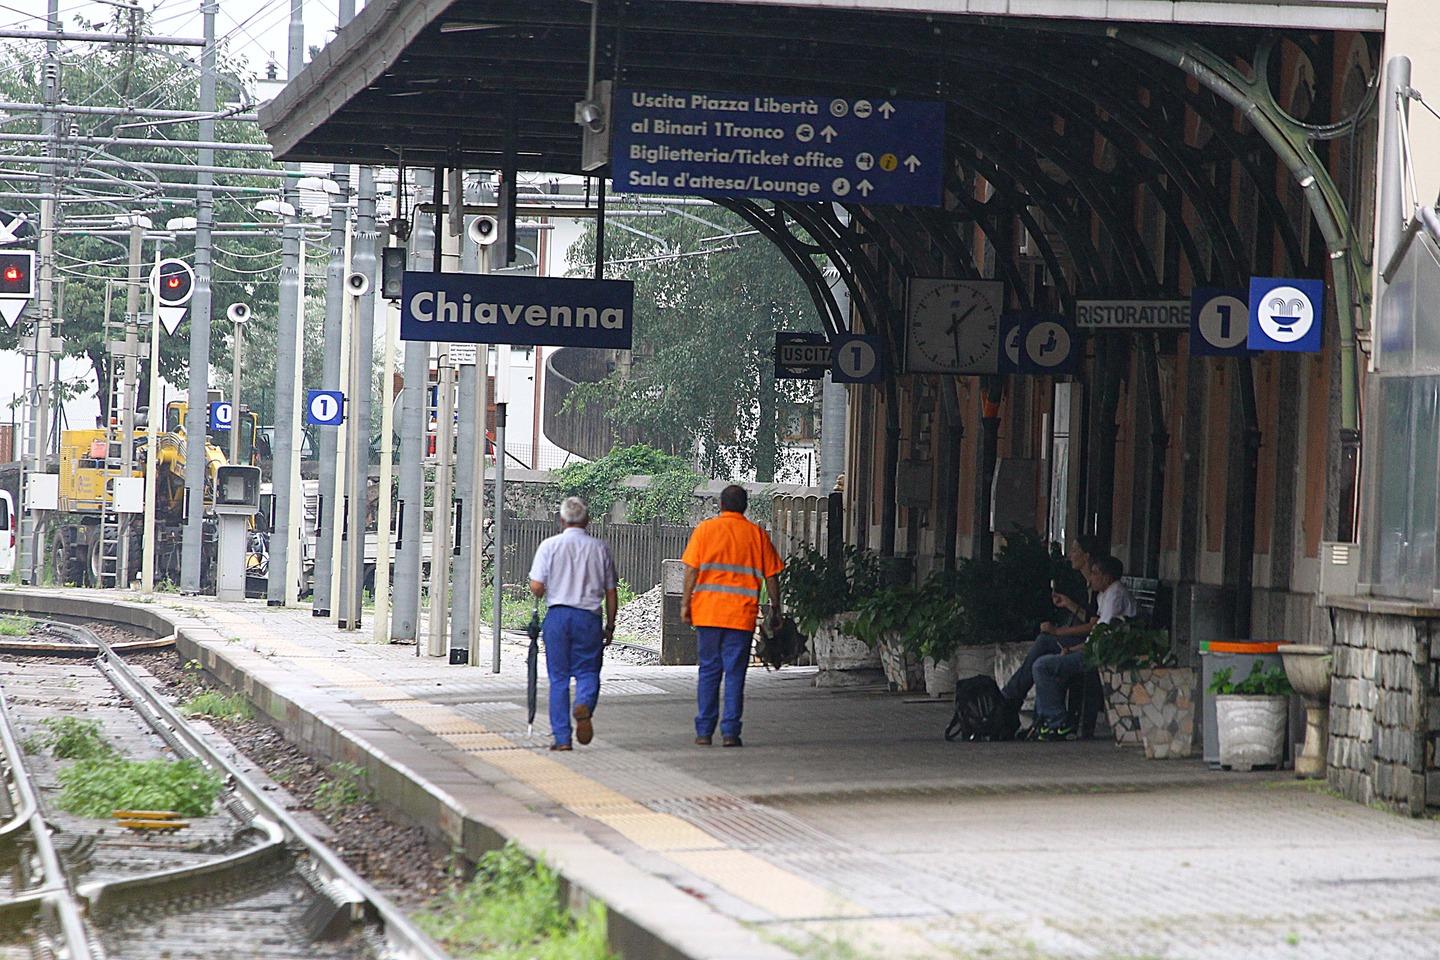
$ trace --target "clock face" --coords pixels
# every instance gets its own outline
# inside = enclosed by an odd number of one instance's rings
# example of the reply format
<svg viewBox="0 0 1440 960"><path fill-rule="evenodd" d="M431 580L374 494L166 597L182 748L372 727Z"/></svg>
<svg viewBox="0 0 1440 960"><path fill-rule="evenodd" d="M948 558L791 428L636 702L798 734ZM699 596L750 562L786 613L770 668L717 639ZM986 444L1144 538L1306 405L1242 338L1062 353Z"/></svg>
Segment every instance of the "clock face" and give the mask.
<svg viewBox="0 0 1440 960"><path fill-rule="evenodd" d="M910 282L906 368L911 372L963 374L994 374L998 368L999 328L1003 297L1003 282L986 281L914 278Z"/></svg>

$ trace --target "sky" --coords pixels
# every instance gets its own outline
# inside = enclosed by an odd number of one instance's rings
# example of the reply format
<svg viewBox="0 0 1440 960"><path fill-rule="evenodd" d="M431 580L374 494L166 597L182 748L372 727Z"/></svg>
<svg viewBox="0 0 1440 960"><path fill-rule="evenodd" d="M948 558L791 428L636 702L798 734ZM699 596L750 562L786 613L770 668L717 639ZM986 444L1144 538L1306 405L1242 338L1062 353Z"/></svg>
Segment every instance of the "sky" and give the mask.
<svg viewBox="0 0 1440 960"><path fill-rule="evenodd" d="M272 54L280 68L280 77L284 79L291 0L210 0L217 3L217 38L227 42L230 53L246 58L255 74L262 73ZM151 29L156 35L201 38L201 0L140 0L141 7L150 14ZM305 24L305 45L323 46L334 35L338 13L336 0L301 0ZM0 0L0 30L44 30L47 0ZM74 29L76 15L93 20L107 19L118 4L78 0L59 0L60 20L65 27ZM189 56L199 51L181 48ZM357 0L356 7L363 7L363 0Z"/></svg>

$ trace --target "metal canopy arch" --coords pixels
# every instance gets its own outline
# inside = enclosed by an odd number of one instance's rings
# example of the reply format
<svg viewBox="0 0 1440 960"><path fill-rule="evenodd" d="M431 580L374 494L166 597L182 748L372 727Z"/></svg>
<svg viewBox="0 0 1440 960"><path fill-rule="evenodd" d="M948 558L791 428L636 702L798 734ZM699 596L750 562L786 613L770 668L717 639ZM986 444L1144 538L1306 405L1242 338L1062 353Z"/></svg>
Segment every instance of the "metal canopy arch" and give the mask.
<svg viewBox="0 0 1440 960"><path fill-rule="evenodd" d="M1290 266L1302 264L1305 252L1259 150L1264 145L1298 182L1333 260L1342 360L1342 443L1358 443L1354 322L1365 302L1367 277L1343 201L1314 145L1346 127L1306 125L1286 115L1268 86L1267 62L1278 33L1201 27L1113 27L1080 21L974 17L660 0L610 0L599 12L598 64L622 83L640 86L868 96L878 93L950 102L945 210L869 209L851 204L845 225L827 205L726 203L775 243L801 275L825 323L837 333L847 323L811 257L821 250L835 262L863 324L897 346L899 314L887 280L930 271L939 257L961 271L981 273L968 239L976 230L994 247L997 268L1018 294L1025 290L1018 250L1006 241L1021 223L1040 251L1062 309L1083 295L1180 295L1180 256L1195 282L1238 282L1272 254L1245 249L1250 240L1196 162L1224 172L1237 165L1265 215ZM521 120L515 142L522 167L578 173L579 135L571 109L586 87L591 7L556 0L374 0L363 13L261 116L280 157L392 163L402 147L409 163L495 168L504 150L498 135L507 104ZM1142 190L1166 219L1147 239L1135 223ZM1210 140L1199 150L1185 145L1182 126L1187 108L1210 128ZM1101 141L1116 154L1107 170L1093 154ZM975 196L976 175L993 189L984 201ZM1250 131L1231 127L1237 111L1249 121ZM1253 64L1250 77L1234 64Z"/></svg>

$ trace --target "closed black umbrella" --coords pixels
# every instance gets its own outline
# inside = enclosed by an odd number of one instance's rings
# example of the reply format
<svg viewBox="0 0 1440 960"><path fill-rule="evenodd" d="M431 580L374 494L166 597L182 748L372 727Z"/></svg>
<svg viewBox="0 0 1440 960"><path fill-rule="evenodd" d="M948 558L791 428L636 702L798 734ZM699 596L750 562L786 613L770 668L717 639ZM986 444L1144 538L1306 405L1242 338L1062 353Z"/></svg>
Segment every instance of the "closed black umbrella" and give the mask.
<svg viewBox="0 0 1440 960"><path fill-rule="evenodd" d="M533 733L533 722L537 708L539 638L541 631L541 623L538 611L538 600L532 612L532 617L526 629L530 640L527 656L527 706L528 710L527 723L527 736Z"/></svg>

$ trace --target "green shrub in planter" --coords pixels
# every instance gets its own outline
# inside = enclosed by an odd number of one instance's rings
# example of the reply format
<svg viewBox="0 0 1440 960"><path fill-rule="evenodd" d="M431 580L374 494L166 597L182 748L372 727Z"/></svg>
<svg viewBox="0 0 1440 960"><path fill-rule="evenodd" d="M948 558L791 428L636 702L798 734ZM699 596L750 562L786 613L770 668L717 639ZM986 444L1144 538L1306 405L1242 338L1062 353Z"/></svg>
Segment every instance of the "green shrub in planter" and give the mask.
<svg viewBox="0 0 1440 960"><path fill-rule="evenodd" d="M1170 647L1168 631L1161 629L1148 629L1128 621L1095 625L1084 647L1084 658L1087 666L1122 671L1175 666L1175 657Z"/></svg>
<svg viewBox="0 0 1440 960"><path fill-rule="evenodd" d="M813 550L802 551L789 557L780 578L785 605L802 633L811 637L825 620L853 609L860 598L872 596L879 590L881 579L879 559L874 553L849 545L839 557L830 557Z"/></svg>
<svg viewBox="0 0 1440 960"><path fill-rule="evenodd" d="M1251 673L1244 679L1238 682L1233 682L1233 668L1223 668L1215 671L1208 689L1210 693L1219 696L1290 696L1293 691L1284 669L1280 667L1264 668L1261 662L1256 661L1252 665Z"/></svg>

